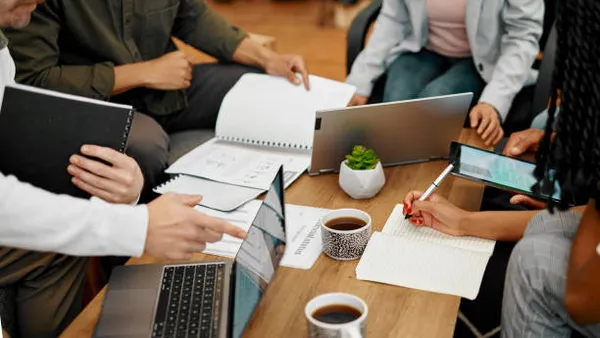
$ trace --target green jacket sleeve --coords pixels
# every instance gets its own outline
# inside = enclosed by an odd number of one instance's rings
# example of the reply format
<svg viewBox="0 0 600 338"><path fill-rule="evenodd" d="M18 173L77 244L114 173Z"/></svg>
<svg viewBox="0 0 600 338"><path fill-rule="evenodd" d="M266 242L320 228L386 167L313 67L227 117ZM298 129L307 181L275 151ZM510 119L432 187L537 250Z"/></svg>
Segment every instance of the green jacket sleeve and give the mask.
<svg viewBox="0 0 600 338"><path fill-rule="evenodd" d="M173 34L185 42L206 53L220 60L227 61L231 61L234 52L239 44L247 35L245 32L231 25L221 16L209 8L204 0L181 0L178 13L173 30Z"/></svg>
<svg viewBox="0 0 600 338"><path fill-rule="evenodd" d="M49 1L40 5L32 15L31 22L27 27L17 30L6 30L5 33L9 40L9 48L15 61L17 70L16 81L25 84L72 94L105 100L109 98L114 85L114 75L113 64L109 62L82 66L59 65L59 58L60 52L58 44L59 34L61 29L60 22L60 7L56 1Z"/></svg>

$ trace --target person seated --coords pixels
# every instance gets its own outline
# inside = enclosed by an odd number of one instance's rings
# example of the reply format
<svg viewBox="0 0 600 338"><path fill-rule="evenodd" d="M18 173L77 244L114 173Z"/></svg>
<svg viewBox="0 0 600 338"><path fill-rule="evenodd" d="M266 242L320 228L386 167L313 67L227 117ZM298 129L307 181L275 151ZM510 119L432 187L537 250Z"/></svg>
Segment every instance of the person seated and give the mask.
<svg viewBox="0 0 600 338"><path fill-rule="evenodd" d="M407 211L413 214L412 223L432 227L446 233L459 236L474 236L500 240L518 240L510 259L507 271L502 308L502 337L569 337L573 329L588 337L600 336L600 250L600 143L600 114L597 109L600 96L599 90L587 90L600 87L599 68L596 56L600 51L600 46L595 42L600 34L600 26L588 24L600 14L600 3L592 0L563 1L559 3L558 36L559 45L554 76L551 102L545 131L532 129L512 136L505 151L515 155L526 149L537 150L535 175L539 182L533 188L539 190L546 177L553 177L559 184L563 202L573 196L583 196L587 204L566 210L565 204L560 202L556 211L552 200L548 199L549 211L468 212L458 208L439 196L434 196L426 202L416 201L421 192L410 192L405 199ZM555 121L556 101L559 90L562 97L560 118ZM549 196L553 195L556 186L550 184Z"/></svg>
<svg viewBox="0 0 600 338"><path fill-rule="evenodd" d="M140 168L133 159L112 149L87 144L81 148L82 156L74 153L67 171L73 176L73 183L94 196L89 200L54 194L0 173L0 288L17 287L17 313L20 337L57 337L81 309L81 292L87 268L87 258L70 256L111 255L140 256L144 253L163 259L190 259L193 253L202 251L207 243L218 241L224 233L241 238L245 237L245 231L222 220L210 217L193 209L202 197L171 194L165 195L146 205L130 205L137 201L143 184ZM30 0L0 0L0 27L24 27L37 3ZM0 33L0 91L6 84L14 82L15 67L7 47L8 40Z"/></svg>
<svg viewBox="0 0 600 338"><path fill-rule="evenodd" d="M6 31L17 66L17 82L92 98L133 105L137 111L132 126L127 152L140 164L146 184L142 201L153 195L151 190L162 181L168 158L169 138L167 134L184 130L214 128L223 97L244 73L263 71L269 74L284 76L297 85L303 82L309 89L308 76L302 57L295 55L279 54L250 39L245 32L232 26L208 7L204 0L126 0L119 2L100 0L48 0L33 13L30 25L24 29ZM171 42L172 35L222 62L196 65Z"/></svg>
<svg viewBox="0 0 600 338"><path fill-rule="evenodd" d="M364 49L355 60L346 82L357 86L357 92L350 105L361 105L367 103L375 82L383 73L387 74L383 97L384 102L396 101L468 92L473 92L476 104L469 112L470 127L475 128L487 145L496 145L503 137L502 121L506 118L516 94L525 86L535 83L537 75L531 67L539 51L539 40L543 32L544 0L494 0L478 1L456 0L427 0L421 1L383 0L381 11L375 23L373 31Z"/></svg>

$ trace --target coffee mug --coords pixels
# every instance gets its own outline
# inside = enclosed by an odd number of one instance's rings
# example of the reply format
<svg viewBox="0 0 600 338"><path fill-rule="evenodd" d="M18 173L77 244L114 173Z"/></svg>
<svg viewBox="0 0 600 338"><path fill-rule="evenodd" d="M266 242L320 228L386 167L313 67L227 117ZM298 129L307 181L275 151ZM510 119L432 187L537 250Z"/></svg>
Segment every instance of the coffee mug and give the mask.
<svg viewBox="0 0 600 338"><path fill-rule="evenodd" d="M309 337L314 338L359 338L366 337L366 320L368 313L368 308L365 302L356 296L344 293L328 293L316 297L309 301L305 308L305 313L308 323L308 329Z"/></svg>
<svg viewBox="0 0 600 338"><path fill-rule="evenodd" d="M371 219L370 215L360 210L354 209L338 209L330 212L321 218L320 222L323 250L329 257L339 260L353 260L358 258L363 254L369 239L371 232Z"/></svg>

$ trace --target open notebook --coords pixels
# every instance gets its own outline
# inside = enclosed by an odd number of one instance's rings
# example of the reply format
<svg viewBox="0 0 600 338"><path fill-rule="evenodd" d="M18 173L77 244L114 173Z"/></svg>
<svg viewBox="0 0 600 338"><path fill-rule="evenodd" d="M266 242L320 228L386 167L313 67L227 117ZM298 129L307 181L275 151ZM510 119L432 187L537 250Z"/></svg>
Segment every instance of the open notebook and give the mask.
<svg viewBox="0 0 600 338"><path fill-rule="evenodd" d="M356 269L357 279L366 280L407 287L428 291L455 295L471 299L476 299L487 263L494 250L495 241L471 237L458 237L445 234L430 228L413 226L402 214L403 206L397 205L386 223L382 232L375 232L371 238L365 251Z"/></svg>
<svg viewBox="0 0 600 338"><path fill-rule="evenodd" d="M307 91L304 87L291 84L284 78L258 74L246 74L237 82L224 99L219 112L214 138L196 148L178 160L165 171L170 174L183 174L246 188L238 196L230 195L237 201L254 199L256 191L247 189L256 189L261 192L268 188L279 167L283 165L286 184L287 187L309 167L313 140L316 110L339 108L347 105L355 91L355 87L347 84L311 75L309 78L311 90ZM220 210L231 210L233 203L213 200L212 205L204 205ZM161 187L157 191L175 191L171 188L177 183L176 179Z"/></svg>

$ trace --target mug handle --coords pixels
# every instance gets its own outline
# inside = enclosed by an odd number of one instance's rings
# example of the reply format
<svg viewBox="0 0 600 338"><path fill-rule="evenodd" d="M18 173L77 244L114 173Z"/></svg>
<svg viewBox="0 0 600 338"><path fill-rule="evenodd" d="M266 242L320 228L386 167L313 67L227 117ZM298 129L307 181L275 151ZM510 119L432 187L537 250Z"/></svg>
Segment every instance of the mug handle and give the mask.
<svg viewBox="0 0 600 338"><path fill-rule="evenodd" d="M353 326L349 327L342 329L341 336L343 338L362 338L362 333L361 335L360 327L356 326Z"/></svg>

